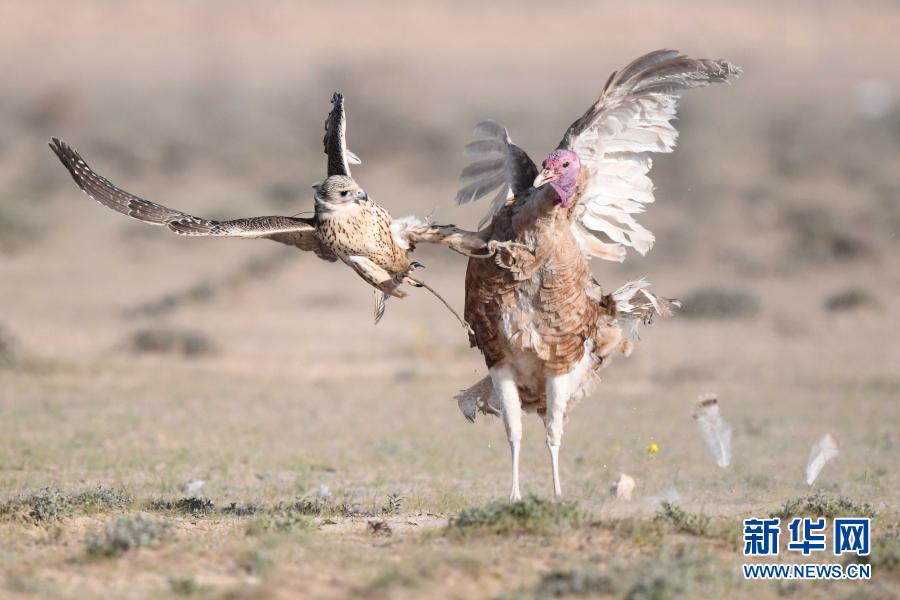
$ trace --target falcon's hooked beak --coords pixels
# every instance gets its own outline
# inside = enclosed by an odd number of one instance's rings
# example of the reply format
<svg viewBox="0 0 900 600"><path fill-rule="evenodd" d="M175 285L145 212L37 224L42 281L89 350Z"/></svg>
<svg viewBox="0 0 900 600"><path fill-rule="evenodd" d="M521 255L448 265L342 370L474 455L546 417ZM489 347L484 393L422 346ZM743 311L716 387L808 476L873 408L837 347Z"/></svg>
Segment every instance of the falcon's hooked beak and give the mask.
<svg viewBox="0 0 900 600"><path fill-rule="evenodd" d="M539 188L546 184L557 180L560 176L551 169L549 168L544 168L537 176L532 184L534 188Z"/></svg>
<svg viewBox="0 0 900 600"><path fill-rule="evenodd" d="M357 200L360 201L366 201L368 198L368 196L364 189L360 188L359 188L356 194Z"/></svg>

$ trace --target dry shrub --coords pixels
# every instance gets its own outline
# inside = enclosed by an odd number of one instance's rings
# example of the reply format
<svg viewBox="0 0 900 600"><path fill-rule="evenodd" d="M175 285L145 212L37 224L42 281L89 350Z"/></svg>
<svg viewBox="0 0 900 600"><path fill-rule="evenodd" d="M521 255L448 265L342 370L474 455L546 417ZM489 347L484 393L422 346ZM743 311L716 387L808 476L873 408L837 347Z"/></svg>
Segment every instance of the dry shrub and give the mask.
<svg viewBox="0 0 900 600"><path fill-rule="evenodd" d="M88 555L112 557L140 547L155 546L172 535L172 526L169 522L147 515L139 513L114 519L108 522L102 531L89 535L86 541Z"/></svg>
<svg viewBox="0 0 900 600"><path fill-rule="evenodd" d="M758 314L761 309L760 301L757 296L745 290L714 287L708 287L695 290L681 299L682 307L677 314L690 318L704 319L724 319L750 317Z"/></svg>
<svg viewBox="0 0 900 600"><path fill-rule="evenodd" d="M215 350L215 346L209 337L203 332L192 330L172 329L159 327L141 329L133 333L127 341L127 345L132 352L139 354L177 354L187 357L195 357L213 354Z"/></svg>
<svg viewBox="0 0 900 600"><path fill-rule="evenodd" d="M850 288L832 294L826 298L825 307L828 311L836 312L860 310L879 310L881 306L877 299L870 293L865 290L857 288Z"/></svg>
<svg viewBox="0 0 900 600"><path fill-rule="evenodd" d="M18 344L14 336L10 333L0 324L0 368L10 368L16 366L19 360Z"/></svg>
<svg viewBox="0 0 900 600"><path fill-rule="evenodd" d="M810 262L845 262L871 256L872 250L866 242L846 231L846 225L839 225L831 214L825 207L815 206L813 207L798 207L788 210L784 216L784 222L794 235L794 240L791 253L795 257Z"/></svg>

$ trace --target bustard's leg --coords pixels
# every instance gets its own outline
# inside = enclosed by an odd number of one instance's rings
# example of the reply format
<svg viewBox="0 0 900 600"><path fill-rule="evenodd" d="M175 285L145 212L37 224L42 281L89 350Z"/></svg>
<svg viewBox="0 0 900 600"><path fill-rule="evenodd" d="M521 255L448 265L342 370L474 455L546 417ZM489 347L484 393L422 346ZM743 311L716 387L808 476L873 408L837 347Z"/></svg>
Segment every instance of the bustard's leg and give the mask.
<svg viewBox="0 0 900 600"><path fill-rule="evenodd" d="M519 487L519 455L522 432L522 413L518 390L512 371L509 367L496 367L489 370L493 386L494 395L500 400L502 416L510 447L512 464L512 480L510 496L510 501L516 501L522 499Z"/></svg>
<svg viewBox="0 0 900 600"><path fill-rule="evenodd" d="M548 374L546 378L546 389L547 409L545 417L546 441L550 454L554 493L558 499L562 494L559 470L559 454L567 405L571 394L572 373L560 375L554 375Z"/></svg>

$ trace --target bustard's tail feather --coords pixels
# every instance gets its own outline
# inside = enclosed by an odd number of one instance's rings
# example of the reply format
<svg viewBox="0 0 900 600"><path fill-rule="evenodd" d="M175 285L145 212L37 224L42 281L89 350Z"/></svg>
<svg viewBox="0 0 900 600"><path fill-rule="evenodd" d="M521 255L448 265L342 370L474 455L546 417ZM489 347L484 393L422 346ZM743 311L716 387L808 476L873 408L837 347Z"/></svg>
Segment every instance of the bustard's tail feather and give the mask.
<svg viewBox="0 0 900 600"><path fill-rule="evenodd" d="M493 395L493 386L490 376L486 376L470 387L460 392L454 396L458 403L459 408L463 414L470 422L474 423L476 418L477 412L484 414L492 414L496 416L501 415L498 407L492 405L491 402Z"/></svg>
<svg viewBox="0 0 900 600"><path fill-rule="evenodd" d="M654 317L667 317L672 316L675 308L679 308L682 304L677 300L658 296L647 289L651 284L644 277L638 280L629 282L611 294L614 306L613 314L621 323L630 325L632 335L636 334L637 327L641 324L647 325L651 324Z"/></svg>

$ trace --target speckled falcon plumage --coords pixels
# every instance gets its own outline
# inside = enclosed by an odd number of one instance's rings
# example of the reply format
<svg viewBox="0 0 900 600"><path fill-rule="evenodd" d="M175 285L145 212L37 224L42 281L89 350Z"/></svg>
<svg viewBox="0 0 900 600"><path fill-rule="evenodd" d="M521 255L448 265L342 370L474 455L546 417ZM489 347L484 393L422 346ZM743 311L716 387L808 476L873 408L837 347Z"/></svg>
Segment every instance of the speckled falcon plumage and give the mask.
<svg viewBox="0 0 900 600"><path fill-rule="evenodd" d="M511 499L519 499L518 464L522 410L537 412L544 419L556 496L561 495L558 455L566 412L584 395L613 350L630 353L631 341L622 329L659 315L667 316L678 302L651 295L646 280L633 281L606 295L592 277L587 260L592 256L622 262L627 246L645 254L653 244L653 235L632 218L653 200L649 152L672 152L678 134L670 122L675 116L677 92L729 80L741 72L727 61L695 60L671 50L660 50L641 57L610 77L599 99L568 130L560 143L538 169L525 152L512 142L505 128L492 120L479 123L475 131L483 137L467 146L466 153L477 158L463 170L457 202L470 202L500 188L484 220L490 241L517 242L530 247L530 251L515 248L491 261L470 260L466 275L465 317L473 329L469 340L483 352L490 375L456 396L462 411L472 421L479 411L502 416L510 445L513 465Z"/></svg>
<svg viewBox="0 0 900 600"><path fill-rule="evenodd" d="M386 297L403 297L407 294L399 288L403 283L426 288L435 295L456 315L455 311L430 287L408 274L419 264L410 261L409 254L415 243L439 243L468 255L487 250L487 240L482 236L450 226L439 226L414 216L393 220L389 212L373 201L351 176L349 165L361 162L346 146L346 118L342 94L335 93L332 100L333 106L327 118L323 143L327 157L327 178L315 186L315 215L311 218L268 216L219 221L201 218L145 200L121 189L93 171L77 151L55 137L49 145L80 188L90 197L111 209L147 223L165 226L177 234L195 236L223 236L270 239L308 251L327 261L343 261L376 290L376 323L382 317ZM491 244L492 253L504 246Z"/></svg>

